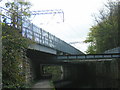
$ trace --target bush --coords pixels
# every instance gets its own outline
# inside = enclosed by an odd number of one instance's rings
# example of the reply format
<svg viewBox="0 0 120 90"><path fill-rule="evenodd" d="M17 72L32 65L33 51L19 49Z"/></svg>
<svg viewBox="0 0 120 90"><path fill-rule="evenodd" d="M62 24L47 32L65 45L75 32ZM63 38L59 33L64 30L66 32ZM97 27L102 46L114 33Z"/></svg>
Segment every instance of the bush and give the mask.
<svg viewBox="0 0 120 90"><path fill-rule="evenodd" d="M3 67L2 72L3 88L14 88L25 87L26 83L25 74L25 66L24 61L27 59L26 54L26 49L30 43L30 41L23 37L22 36L19 32L20 31L12 27L5 24L2 24L2 69Z"/></svg>

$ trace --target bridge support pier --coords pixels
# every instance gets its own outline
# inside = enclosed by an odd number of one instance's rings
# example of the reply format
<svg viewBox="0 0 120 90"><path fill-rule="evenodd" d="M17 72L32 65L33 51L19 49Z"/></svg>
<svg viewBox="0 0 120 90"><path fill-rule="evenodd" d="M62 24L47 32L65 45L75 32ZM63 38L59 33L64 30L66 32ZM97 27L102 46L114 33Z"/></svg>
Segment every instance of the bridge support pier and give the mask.
<svg viewBox="0 0 120 90"><path fill-rule="evenodd" d="M40 64L38 63L39 64L35 63L32 63L32 71L33 79L35 80L39 80L40 78Z"/></svg>

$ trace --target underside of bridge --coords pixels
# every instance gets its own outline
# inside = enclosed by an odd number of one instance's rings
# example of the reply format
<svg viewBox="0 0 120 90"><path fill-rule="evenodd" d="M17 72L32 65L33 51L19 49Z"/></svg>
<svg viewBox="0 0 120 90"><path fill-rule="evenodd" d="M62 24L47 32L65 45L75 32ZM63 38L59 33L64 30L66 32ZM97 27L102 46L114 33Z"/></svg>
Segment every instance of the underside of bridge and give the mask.
<svg viewBox="0 0 120 90"><path fill-rule="evenodd" d="M83 71L85 70L82 70L83 69L84 69L86 68L82 68L84 66L82 65L77 65L77 66L73 64L69 63L59 62L61 61L56 60L56 55L43 52L37 51L38 50L28 49L27 52L27 57L29 58L32 65L30 66L32 66L32 70L34 79L40 79L41 76L43 72L42 70L42 66L43 64L46 65L44 64L49 65L47 64L52 65L59 65L60 66L61 65L63 67L64 79L66 79L66 80L70 77L72 76L69 76L73 74L70 74L74 72L72 71L77 71L75 72L74 73L78 72L77 69L78 68L80 68L81 67L81 70ZM77 75L76 73L75 75Z"/></svg>
<svg viewBox="0 0 120 90"><path fill-rule="evenodd" d="M43 66L41 65L57 65L61 65L63 69L63 77L61 81L63 83L63 81L65 81L69 82L68 86L65 84L63 84L61 85L59 81L59 83L55 82L56 86L57 87L76 87L75 83L76 84L85 85L90 85L95 87L116 87L120 86L120 85L111 83L112 84L107 84L107 86L102 80L100 84L96 84L96 80L97 81L99 80L95 78L99 78L97 77L101 78L108 79L109 82L111 78L112 80L119 79L120 79L120 63L119 58L117 59L113 59L109 61L104 61L106 60L100 61L96 60L89 62L90 61L86 62L73 63L69 62L61 62L56 59L56 55L38 51L36 50L28 49L27 52L27 56L30 60L32 65L32 71L34 80L40 80L42 76L43 72ZM100 86L102 82L103 83L102 86ZM73 86L74 83L75 86ZM72 85L70 85L71 83ZM115 86L112 86L113 85Z"/></svg>
<svg viewBox="0 0 120 90"><path fill-rule="evenodd" d="M81 87L85 88L89 87L87 88L119 88L120 86L120 61L119 61L120 59L114 59L111 61L100 61L88 62L74 63L63 65L63 69L64 77L63 76L64 81L69 81L69 84L68 85L62 84L59 83L61 82L55 82L57 88L67 87L68 88L81 88ZM63 83L62 80L61 83Z"/></svg>
<svg viewBox="0 0 120 90"><path fill-rule="evenodd" d="M40 65L45 64L49 64L54 62L54 60L53 62L51 58L52 58L56 55L52 54L49 54L44 52L36 51L38 50L28 49L27 52L27 56L29 59L31 63L31 65L32 69L31 67L32 76L35 80L39 80L41 78L42 72L42 66Z"/></svg>

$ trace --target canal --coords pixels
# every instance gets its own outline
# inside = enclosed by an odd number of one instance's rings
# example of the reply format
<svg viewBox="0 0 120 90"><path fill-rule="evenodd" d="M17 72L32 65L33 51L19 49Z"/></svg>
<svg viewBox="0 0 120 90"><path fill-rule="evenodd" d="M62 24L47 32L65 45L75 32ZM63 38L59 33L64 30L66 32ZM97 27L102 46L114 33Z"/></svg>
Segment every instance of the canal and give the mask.
<svg viewBox="0 0 120 90"><path fill-rule="evenodd" d="M58 83L59 82L54 82L54 83L56 90L58 90L62 88L120 88L120 80L114 80L103 78L94 78L96 79L91 79L83 81L84 80L71 82L70 81L66 81L62 80L62 81Z"/></svg>

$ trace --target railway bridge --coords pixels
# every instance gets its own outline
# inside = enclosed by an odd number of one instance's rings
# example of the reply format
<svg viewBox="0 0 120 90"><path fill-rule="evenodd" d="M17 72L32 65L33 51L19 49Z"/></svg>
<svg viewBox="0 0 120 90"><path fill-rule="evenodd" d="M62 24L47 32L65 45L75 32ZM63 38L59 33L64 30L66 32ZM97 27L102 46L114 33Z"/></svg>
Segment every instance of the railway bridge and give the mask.
<svg viewBox="0 0 120 90"><path fill-rule="evenodd" d="M115 51L110 50L108 51L112 51L112 53L111 53L107 51L105 53L101 54L91 54L87 55L75 48L69 44L53 35L46 31L41 28L40 28L26 20L22 20L23 24L22 25L22 36L34 41L36 43L29 45L29 46L27 50L27 56L30 60L32 65L31 65L33 69L33 78L38 80L42 78L41 77L43 73L43 67L45 64L54 65L61 65L63 69L63 80L73 82L79 82L77 81L84 83L94 80L94 77L105 77L116 79L120 79L120 53L119 48L114 49L119 51L114 52ZM2 11L2 13L6 19L6 22L9 26L11 22L11 18L5 15L5 11L7 10L1 7ZM4 23L3 19L0 20Z"/></svg>

